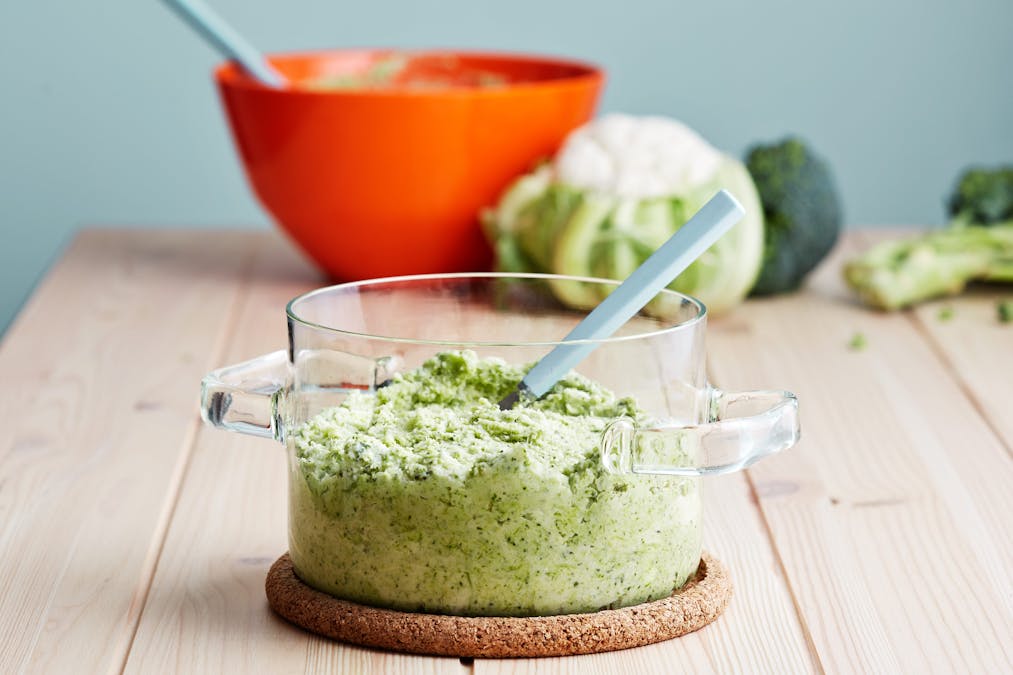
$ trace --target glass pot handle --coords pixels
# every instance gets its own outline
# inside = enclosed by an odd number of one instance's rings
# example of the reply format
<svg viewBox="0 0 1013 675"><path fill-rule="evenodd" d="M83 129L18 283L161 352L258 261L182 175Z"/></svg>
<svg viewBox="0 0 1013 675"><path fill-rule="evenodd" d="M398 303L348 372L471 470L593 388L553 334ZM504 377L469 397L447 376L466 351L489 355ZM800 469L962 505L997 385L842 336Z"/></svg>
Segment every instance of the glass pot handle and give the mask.
<svg viewBox="0 0 1013 675"><path fill-rule="evenodd" d="M746 468L762 458L796 445L800 435L797 399L794 394L784 391L760 391L728 393L712 388L710 392L711 422L698 425L658 424L651 423L639 426L630 418L618 418L606 427L601 440L601 459L607 471L622 474L653 474L683 476L697 476L730 473Z"/></svg>
<svg viewBox="0 0 1013 675"><path fill-rule="evenodd" d="M216 428L279 440L283 440L284 429L281 418L282 402L290 377L288 351L280 350L254 359L213 371L202 379L201 415L204 422Z"/></svg>

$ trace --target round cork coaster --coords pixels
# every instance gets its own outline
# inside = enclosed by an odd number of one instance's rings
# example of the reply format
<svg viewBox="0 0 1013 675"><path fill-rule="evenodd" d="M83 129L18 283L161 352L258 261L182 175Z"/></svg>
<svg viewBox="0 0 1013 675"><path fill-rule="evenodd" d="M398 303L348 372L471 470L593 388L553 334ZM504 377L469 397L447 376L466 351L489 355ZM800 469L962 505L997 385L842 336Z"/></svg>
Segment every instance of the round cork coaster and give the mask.
<svg viewBox="0 0 1013 675"><path fill-rule="evenodd" d="M314 633L352 644L409 653L464 657L549 657L605 652L637 647L663 641L695 631L716 619L728 604L732 593L732 585L725 567L716 559L705 553L694 578L671 596L660 600L626 608L583 614L531 617L468 617L404 612L371 607L335 598L309 587L296 576L288 553L274 563L267 576L266 589L269 604L276 613L290 622Z"/></svg>

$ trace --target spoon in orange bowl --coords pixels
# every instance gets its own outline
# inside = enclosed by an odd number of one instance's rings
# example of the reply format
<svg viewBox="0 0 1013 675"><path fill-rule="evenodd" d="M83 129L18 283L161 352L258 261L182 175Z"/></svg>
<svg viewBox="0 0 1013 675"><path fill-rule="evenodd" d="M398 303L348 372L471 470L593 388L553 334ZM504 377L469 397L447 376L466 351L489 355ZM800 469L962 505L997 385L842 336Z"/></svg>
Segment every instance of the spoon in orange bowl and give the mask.
<svg viewBox="0 0 1013 675"><path fill-rule="evenodd" d="M281 88L287 85L286 80L264 57L257 49L210 7L200 0L164 0L164 2L209 43L227 58L235 61L251 76L264 85L273 88Z"/></svg>

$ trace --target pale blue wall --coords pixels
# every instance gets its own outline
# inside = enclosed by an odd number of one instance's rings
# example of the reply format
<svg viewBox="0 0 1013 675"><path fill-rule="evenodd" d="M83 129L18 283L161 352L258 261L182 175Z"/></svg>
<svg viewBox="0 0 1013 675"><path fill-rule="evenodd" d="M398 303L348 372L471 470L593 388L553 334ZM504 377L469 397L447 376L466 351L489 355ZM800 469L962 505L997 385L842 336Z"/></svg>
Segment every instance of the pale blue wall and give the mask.
<svg viewBox="0 0 1013 675"><path fill-rule="evenodd" d="M603 109L669 114L684 119L720 147L739 154L750 142L795 131L810 139L834 163L851 224L938 223L942 218L941 200L959 169L969 163L1013 161L1013 0L793 2L684 2L648 0L454 0L441 2L306 0L216 0L215 5L266 51L354 45L451 46L556 52L605 63L611 75ZM155 0L4 2L0 3L0 223L0 326L1 330L72 231L85 224L234 226L265 227L267 221L244 186L207 73L218 58Z"/></svg>

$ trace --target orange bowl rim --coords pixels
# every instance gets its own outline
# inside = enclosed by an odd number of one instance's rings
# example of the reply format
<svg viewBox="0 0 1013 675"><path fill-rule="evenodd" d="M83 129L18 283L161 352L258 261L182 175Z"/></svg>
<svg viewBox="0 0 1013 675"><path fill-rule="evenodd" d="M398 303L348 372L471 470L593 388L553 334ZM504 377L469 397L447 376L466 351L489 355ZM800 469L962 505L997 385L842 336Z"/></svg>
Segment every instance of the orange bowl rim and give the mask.
<svg viewBox="0 0 1013 675"><path fill-rule="evenodd" d="M398 52L410 56L448 56L499 60L518 63L532 63L573 68L577 73L543 80L522 81L494 87L468 86L453 86L439 89L377 88L316 89L294 87L274 88L264 85L245 73L234 61L220 62L213 70L213 78L221 88L249 90L288 96L328 97L429 98L502 96L521 91L601 85L607 75L603 67L590 62L572 58L526 52L440 48L403 49L375 47L352 48L305 50L264 54L268 61L275 63L291 60L322 58L329 55L374 54L386 55Z"/></svg>

